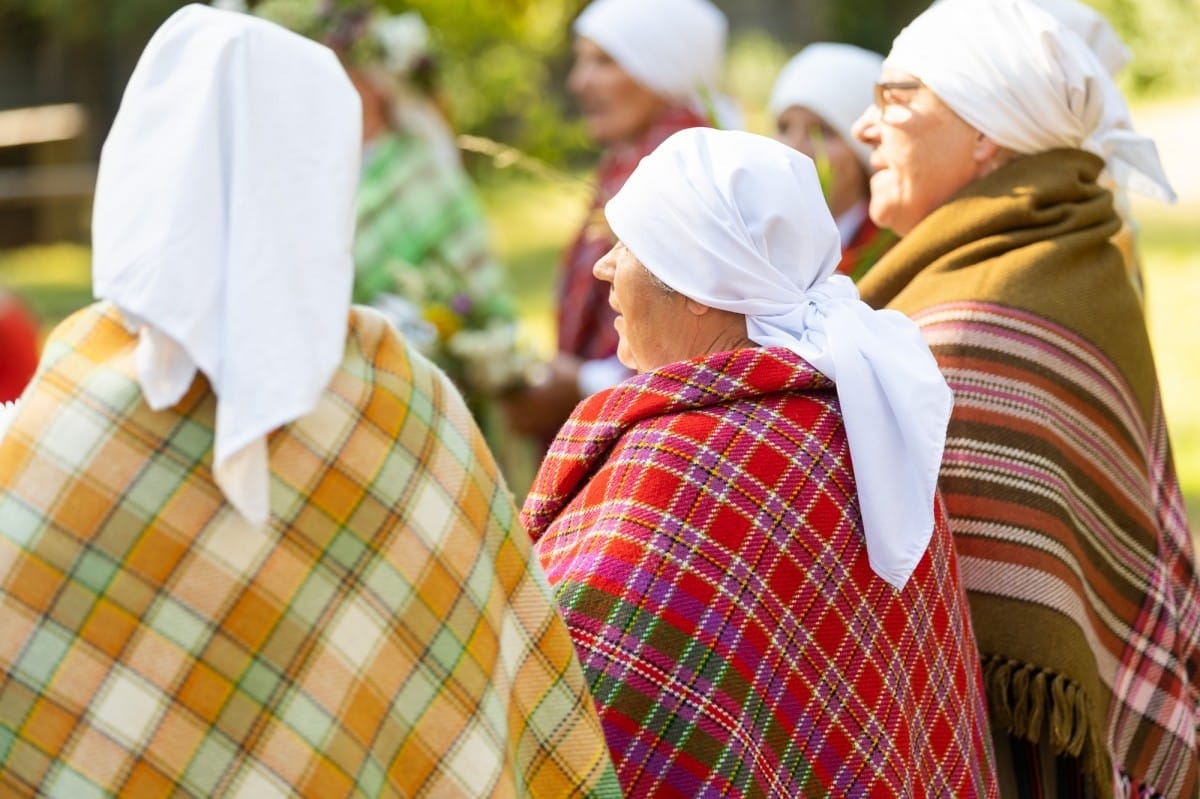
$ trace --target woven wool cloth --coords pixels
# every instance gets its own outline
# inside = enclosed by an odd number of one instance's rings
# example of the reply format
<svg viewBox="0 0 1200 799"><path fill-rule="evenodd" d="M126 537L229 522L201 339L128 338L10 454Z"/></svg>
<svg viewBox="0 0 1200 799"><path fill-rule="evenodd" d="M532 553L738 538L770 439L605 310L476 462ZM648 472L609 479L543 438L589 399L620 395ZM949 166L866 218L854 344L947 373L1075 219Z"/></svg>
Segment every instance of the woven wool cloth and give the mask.
<svg viewBox="0 0 1200 799"><path fill-rule="evenodd" d="M583 662L626 797L860 796L865 797L995 796L981 676L948 528L939 510L931 545L902 592L889 585L869 567L846 438L834 385L805 361L783 348L736 350L669 365L584 400L564 426L548 455L522 511Z"/></svg>
<svg viewBox="0 0 1200 799"><path fill-rule="evenodd" d="M1053 751L1077 756L1104 796L1115 773L1120 796L1160 795L1193 799L1198 795L1200 700L1200 591L1184 503L1173 468L1151 350L1139 302L1110 237L1120 225L1108 192L1096 184L1101 159L1078 150L1063 149L1017 159L967 187L903 238L859 283L864 301L904 311L918 322L956 397L940 476L984 663L991 715L997 724L1035 742L1047 735Z"/></svg>
<svg viewBox="0 0 1200 799"><path fill-rule="evenodd" d="M134 371L135 339L109 303L99 303L63 322L48 343L40 372L0 443L0 789L4 796L438 797L620 795L573 647L479 432L446 378L406 347L381 315L355 310L342 364L313 412L269 435L272 514L266 527L251 528L224 500L211 475L215 397L201 377L176 407L154 413L144 403Z"/></svg>

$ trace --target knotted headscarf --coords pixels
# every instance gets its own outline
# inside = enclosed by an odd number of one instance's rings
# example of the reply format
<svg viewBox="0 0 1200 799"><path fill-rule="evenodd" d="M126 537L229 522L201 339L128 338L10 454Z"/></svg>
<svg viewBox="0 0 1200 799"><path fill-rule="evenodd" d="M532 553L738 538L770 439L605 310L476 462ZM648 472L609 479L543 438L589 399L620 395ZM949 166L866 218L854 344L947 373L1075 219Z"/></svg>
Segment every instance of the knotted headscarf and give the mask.
<svg viewBox="0 0 1200 799"><path fill-rule="evenodd" d="M178 403L200 370L217 396L214 478L232 505L251 522L262 523L269 516L266 434L312 410L340 362L345 345L353 272L351 254L361 135L361 101L332 51L276 25L242 14L191 4L172 15L151 38L131 78L101 155L93 216L93 272L95 296L113 301L139 339L136 355L138 377L150 408L161 409Z"/></svg>
<svg viewBox="0 0 1200 799"><path fill-rule="evenodd" d="M840 238L821 191L812 160L774 140L748 133L695 128L674 134L641 162L604 211L615 234L653 275L678 292L707 306L745 315L749 337L759 345L790 348L836 383L852 459L870 563L879 575L898 588L903 586L922 556L932 535L934 494L952 402L951 393L916 325L898 311L876 311L861 302L851 280L833 274L840 257Z"/></svg>
<svg viewBox="0 0 1200 799"><path fill-rule="evenodd" d="M724 62L728 25L725 15L708 0L593 0L576 19L573 29L575 34L593 41L620 65L632 78L661 96L705 115L715 114L721 127L737 127L741 120L731 101L719 93L718 86Z"/></svg>
<svg viewBox="0 0 1200 799"><path fill-rule="evenodd" d="M1073 31L1088 45L1111 76L1115 76L1128 64L1132 57L1132 53L1104 16L1096 10L1078 0L1032 0L1040 7L1051 14L1069 30Z"/></svg>
<svg viewBox="0 0 1200 799"><path fill-rule="evenodd" d="M965 121L1003 147L1025 155L1060 147L1084 148L1102 156L1116 184L1160 201L1173 202L1176 196L1165 175L1153 140L1134 132L1127 105L1105 66L1082 39L1030 0L942 0L923 12L896 37L884 67L914 75Z"/></svg>

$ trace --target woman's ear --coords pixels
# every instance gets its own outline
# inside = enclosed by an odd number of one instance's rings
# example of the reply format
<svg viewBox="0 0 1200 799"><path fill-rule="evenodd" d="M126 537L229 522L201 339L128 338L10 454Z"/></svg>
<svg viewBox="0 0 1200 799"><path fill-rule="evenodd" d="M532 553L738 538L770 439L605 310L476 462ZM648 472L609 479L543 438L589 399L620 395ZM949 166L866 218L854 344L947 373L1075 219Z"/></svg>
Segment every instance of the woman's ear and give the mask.
<svg viewBox="0 0 1200 799"><path fill-rule="evenodd" d="M998 168L1012 158L1013 152L1000 145L986 135L981 132L976 131L977 138L972 151L972 156L977 166L977 179L986 175Z"/></svg>
<svg viewBox="0 0 1200 799"><path fill-rule="evenodd" d="M690 298L685 298L687 309L694 315L701 316L712 310L709 306L700 303Z"/></svg>

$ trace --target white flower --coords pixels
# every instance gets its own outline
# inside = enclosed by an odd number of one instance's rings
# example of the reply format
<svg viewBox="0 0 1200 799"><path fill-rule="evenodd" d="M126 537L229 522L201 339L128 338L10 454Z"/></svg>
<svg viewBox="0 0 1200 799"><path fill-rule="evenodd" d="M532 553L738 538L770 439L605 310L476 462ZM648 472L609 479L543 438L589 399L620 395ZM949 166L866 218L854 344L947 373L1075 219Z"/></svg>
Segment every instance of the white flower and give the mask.
<svg viewBox="0 0 1200 799"><path fill-rule="evenodd" d="M492 323L482 330L464 330L456 332L447 342L447 350L463 363L464 377L474 389L491 394L507 390L520 383L532 359L532 355L517 346L517 327L514 322Z"/></svg>
<svg viewBox="0 0 1200 799"><path fill-rule="evenodd" d="M419 13L413 11L376 21L372 27L375 35L384 52L384 66L392 73L408 73L428 49L428 30Z"/></svg>
<svg viewBox="0 0 1200 799"><path fill-rule="evenodd" d="M382 313L405 338L412 345L424 354L429 355L434 350L437 340L437 330L432 324L423 319L420 309L408 300L393 294L382 293L371 302L371 306Z"/></svg>

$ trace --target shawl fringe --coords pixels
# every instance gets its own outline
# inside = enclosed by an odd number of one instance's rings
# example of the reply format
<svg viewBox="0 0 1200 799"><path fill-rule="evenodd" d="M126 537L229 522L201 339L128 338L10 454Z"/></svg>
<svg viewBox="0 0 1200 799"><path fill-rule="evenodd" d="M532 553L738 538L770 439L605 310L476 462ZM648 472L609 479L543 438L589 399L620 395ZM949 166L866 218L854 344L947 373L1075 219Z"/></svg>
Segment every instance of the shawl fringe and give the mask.
<svg viewBox="0 0 1200 799"><path fill-rule="evenodd" d="M1084 772L1093 783L1099 796L1113 795L1112 763L1105 745L1098 714L1081 686L1063 674L998 655L983 656L984 680L990 716L994 723L1016 736L1037 744L1045 729L1049 731L1049 744L1055 755L1079 758Z"/></svg>

